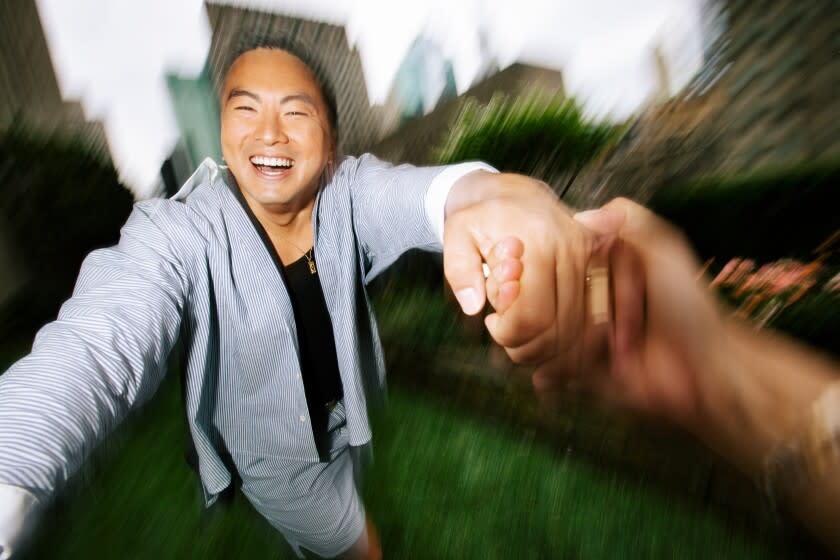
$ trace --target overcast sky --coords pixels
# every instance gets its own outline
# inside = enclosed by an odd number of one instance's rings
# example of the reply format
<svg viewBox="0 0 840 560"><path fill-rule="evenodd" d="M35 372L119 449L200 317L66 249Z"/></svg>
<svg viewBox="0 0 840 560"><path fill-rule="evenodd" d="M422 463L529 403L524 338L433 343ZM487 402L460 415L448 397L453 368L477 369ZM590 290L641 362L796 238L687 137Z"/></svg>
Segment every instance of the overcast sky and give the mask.
<svg viewBox="0 0 840 560"><path fill-rule="evenodd" d="M567 90L584 102L589 114L624 118L636 111L656 86L652 49L659 44L670 66L673 92L683 85L699 66L701 50L699 0L437 0L412 2L393 0L233 0L225 2L346 25L349 42L360 50L370 101L382 103L387 95L395 73L416 36L423 35L440 45L443 51L453 62L458 91L466 90L482 63L481 36L488 51L503 67L519 60L563 71ZM164 79L166 71L191 76L201 71L210 43L210 32L202 0L36 0L63 96L80 100L89 118L103 119L114 159L122 180L140 196L147 196L158 182L159 167L177 141L178 133Z"/></svg>

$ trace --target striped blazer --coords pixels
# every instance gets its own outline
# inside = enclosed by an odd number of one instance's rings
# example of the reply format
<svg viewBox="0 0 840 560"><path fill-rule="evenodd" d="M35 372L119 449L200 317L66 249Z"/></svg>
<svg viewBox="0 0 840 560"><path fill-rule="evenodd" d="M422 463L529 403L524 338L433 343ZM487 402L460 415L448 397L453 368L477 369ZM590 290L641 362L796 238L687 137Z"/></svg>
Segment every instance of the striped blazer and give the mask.
<svg viewBox="0 0 840 560"><path fill-rule="evenodd" d="M272 257L232 190L236 187L228 170L207 159L172 199L138 202L123 229L117 246L92 252L83 264L73 296L63 306L57 319L39 331L31 352L0 377L0 483L20 487L44 501L78 468L94 446L134 407L151 397L165 374L168 355L178 339L183 343L186 409L207 506L229 485L232 476L222 459L223 452L257 452L272 457L315 462L319 460L301 379L295 325L290 300ZM384 362L375 320L364 285L411 247L440 251L444 196L436 210L430 200L433 191L442 189L476 167L393 167L368 155L344 160L318 194L313 213L314 240L318 271L332 322L345 402L350 445L363 445L371 439L366 402L384 388Z"/></svg>

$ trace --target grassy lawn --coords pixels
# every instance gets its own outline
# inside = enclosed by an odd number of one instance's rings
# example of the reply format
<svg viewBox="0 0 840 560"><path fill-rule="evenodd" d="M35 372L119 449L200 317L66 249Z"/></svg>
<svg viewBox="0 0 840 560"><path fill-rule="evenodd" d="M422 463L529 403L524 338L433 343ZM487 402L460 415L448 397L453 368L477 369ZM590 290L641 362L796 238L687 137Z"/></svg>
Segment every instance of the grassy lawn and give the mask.
<svg viewBox="0 0 840 560"><path fill-rule="evenodd" d="M390 406L375 417L376 461L366 478L364 493L368 507L377 522L387 558L595 558L606 557L703 558L777 558L791 552L789 542L730 525L717 511L705 510L619 472L596 468L579 456L559 454L523 435L453 409L453 405L432 401L397 387L391 390ZM282 539L240 496L202 516L197 482L183 459L186 433L176 376L169 378L154 401L127 421L126 425L99 450L96 457L47 513L27 558L295 558ZM18 352L10 350L2 354L5 359Z"/></svg>
<svg viewBox="0 0 840 560"><path fill-rule="evenodd" d="M368 480L367 499L380 525L384 546L398 558L570 558L637 557L676 558L735 557L779 557L780 549L757 535L730 528L715 514L689 505L639 481L594 467L578 456L560 454L517 433L455 411L441 403L429 402L394 389L390 409L379 424L377 461Z"/></svg>

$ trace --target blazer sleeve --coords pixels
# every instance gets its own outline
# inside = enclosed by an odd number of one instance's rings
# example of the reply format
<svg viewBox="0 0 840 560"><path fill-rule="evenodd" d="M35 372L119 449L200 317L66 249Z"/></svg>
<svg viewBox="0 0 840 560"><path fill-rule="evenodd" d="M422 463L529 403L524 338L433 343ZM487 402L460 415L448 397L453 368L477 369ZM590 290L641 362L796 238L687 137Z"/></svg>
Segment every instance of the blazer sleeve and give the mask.
<svg viewBox="0 0 840 560"><path fill-rule="evenodd" d="M13 365L0 379L0 483L25 489L41 502L46 501L63 482L76 471L97 443L124 418L131 408L148 399L159 385L166 371L167 357L178 336L188 286L184 269L170 238L153 219L157 206L169 200L137 204L122 231L118 245L92 252L84 261L73 295L62 307L57 319L40 330L35 339L31 353Z"/></svg>
<svg viewBox="0 0 840 560"><path fill-rule="evenodd" d="M409 249L418 249L441 252L442 248L445 203L450 189L465 174L478 170L497 171L488 165L480 162L470 162L448 166L420 167L406 164L397 166L384 162L369 153L356 160L355 172L350 185L352 203L354 227L365 257L366 281L369 281L390 265Z"/></svg>

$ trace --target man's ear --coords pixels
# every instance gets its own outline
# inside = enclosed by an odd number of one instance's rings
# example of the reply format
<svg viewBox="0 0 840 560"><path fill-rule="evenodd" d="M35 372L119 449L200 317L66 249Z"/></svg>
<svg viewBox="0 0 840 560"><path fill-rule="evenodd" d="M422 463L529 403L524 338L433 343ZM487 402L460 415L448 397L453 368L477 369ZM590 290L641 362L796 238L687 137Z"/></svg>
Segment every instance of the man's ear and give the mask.
<svg viewBox="0 0 840 560"><path fill-rule="evenodd" d="M333 143L327 154L326 164L323 170L323 181L326 181L333 176L338 166L337 163L337 152Z"/></svg>
<svg viewBox="0 0 840 560"><path fill-rule="evenodd" d="M337 144L334 132L331 132L330 145L327 158L327 165L330 167L334 167L337 163L338 158L337 153Z"/></svg>

